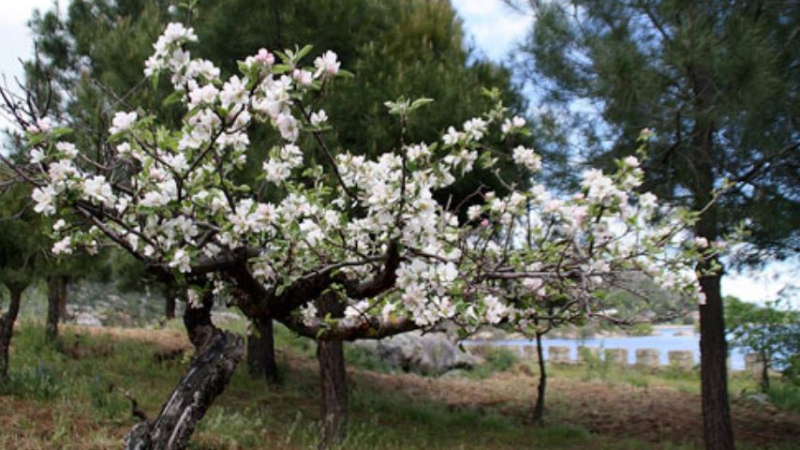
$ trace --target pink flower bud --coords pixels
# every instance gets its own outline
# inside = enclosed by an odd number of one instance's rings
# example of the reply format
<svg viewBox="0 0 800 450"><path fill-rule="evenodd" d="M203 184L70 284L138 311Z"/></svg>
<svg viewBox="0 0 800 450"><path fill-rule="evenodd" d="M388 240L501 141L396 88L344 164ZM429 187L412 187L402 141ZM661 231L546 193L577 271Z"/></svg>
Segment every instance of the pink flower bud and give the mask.
<svg viewBox="0 0 800 450"><path fill-rule="evenodd" d="M274 55L267 51L265 48L260 49L254 59L260 64L265 65L272 65L275 60Z"/></svg>
<svg viewBox="0 0 800 450"><path fill-rule="evenodd" d="M488 219L483 219L480 224L482 226L480 227L487 228L490 224L490 223Z"/></svg>

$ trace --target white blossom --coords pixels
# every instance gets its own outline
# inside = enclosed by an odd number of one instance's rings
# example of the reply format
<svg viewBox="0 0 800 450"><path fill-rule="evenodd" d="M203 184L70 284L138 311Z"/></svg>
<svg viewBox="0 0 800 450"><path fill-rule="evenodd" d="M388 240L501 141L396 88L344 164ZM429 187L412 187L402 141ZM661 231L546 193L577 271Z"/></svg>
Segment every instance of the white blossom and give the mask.
<svg viewBox="0 0 800 450"><path fill-rule="evenodd" d="M32 193L32 197L36 204L34 207L35 212L48 216L55 214L56 210L55 203L55 196L56 194L52 186L46 184L46 186L34 189Z"/></svg>
<svg viewBox="0 0 800 450"><path fill-rule="evenodd" d="M108 207L112 207L116 200L116 196L113 194L111 186L106 180L105 176L99 175L86 180L83 185L83 190L84 194L88 199L97 201Z"/></svg>
<svg viewBox="0 0 800 450"><path fill-rule="evenodd" d="M328 121L328 116L324 110L320 110L320 111L312 113L310 117L310 121L312 125L316 126L320 126Z"/></svg>
<svg viewBox="0 0 800 450"><path fill-rule="evenodd" d="M56 149L63 154L66 158L70 159L74 159L78 155L78 151L75 145L71 143L65 142L58 142L56 145Z"/></svg>
<svg viewBox="0 0 800 450"><path fill-rule="evenodd" d="M37 149L32 149L30 152L30 162L33 164L38 164L45 160L46 155L45 155L44 151Z"/></svg>
<svg viewBox="0 0 800 450"><path fill-rule="evenodd" d="M41 133L43 134L48 133L53 130L53 125L51 119L47 117L43 117L37 119L34 124L28 126L27 130L29 133L36 134Z"/></svg>
<svg viewBox="0 0 800 450"><path fill-rule="evenodd" d="M513 159L515 163L524 167L531 171L536 172L541 169L541 157L535 153L533 149L530 149L523 146L518 146L513 151Z"/></svg>
<svg viewBox="0 0 800 450"><path fill-rule="evenodd" d="M112 120L112 125L109 129L109 133L112 135L130 130L133 126L138 117L137 112L124 113L126 112L117 112Z"/></svg>
<svg viewBox="0 0 800 450"><path fill-rule="evenodd" d="M54 255L68 255L73 253L72 240L71 236L68 236L56 242L55 242L51 250Z"/></svg>
<svg viewBox="0 0 800 450"><path fill-rule="evenodd" d="M338 60L338 56L333 51L327 51L321 56L315 59L314 64L317 70L314 76L316 77L325 76L334 76L339 72L341 64Z"/></svg>
<svg viewBox="0 0 800 450"><path fill-rule="evenodd" d="M171 268L176 268L182 273L187 273L191 272L191 258L187 250L182 248L175 251L172 260L167 264Z"/></svg>

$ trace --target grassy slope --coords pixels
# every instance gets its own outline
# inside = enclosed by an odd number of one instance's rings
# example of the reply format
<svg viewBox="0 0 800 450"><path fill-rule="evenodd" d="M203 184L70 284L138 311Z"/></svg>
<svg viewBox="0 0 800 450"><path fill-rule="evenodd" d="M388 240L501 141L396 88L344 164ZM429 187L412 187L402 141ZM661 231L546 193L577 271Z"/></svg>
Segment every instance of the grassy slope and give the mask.
<svg viewBox="0 0 800 450"><path fill-rule="evenodd" d="M666 429L654 438L646 433L635 439L613 437L620 430L599 426L595 416L616 418L617 411L602 411L611 404L603 404L602 395L612 395L618 402L618 392L639 394L652 391L659 384L675 384L666 391L691 396L697 380L676 375L665 377L632 372L616 373L611 369L556 368L553 372L551 422L543 428L526 424L533 379L520 375L505 374L470 380L436 380L407 375L392 375L352 370L351 401L352 420L347 449L611 449L693 449L692 444L676 445L683 437ZM96 449L119 448L121 438L133 423L129 401L122 395L128 390L150 416L155 414L184 369L188 357L159 362L154 355L164 355L188 345L179 331L122 331L118 337L66 331L60 352L44 344L42 328L24 324L15 337L12 359L12 382L0 398L0 449ZM259 381L250 380L243 370L238 371L228 389L201 423L192 448L201 449L314 449L318 383L310 344L282 332L278 336L285 385L277 389L268 389ZM591 402L577 409L574 398L575 386L599 391L583 398ZM774 448L789 449L793 446L785 441ZM602 377L621 380L613 383L602 381Z"/></svg>

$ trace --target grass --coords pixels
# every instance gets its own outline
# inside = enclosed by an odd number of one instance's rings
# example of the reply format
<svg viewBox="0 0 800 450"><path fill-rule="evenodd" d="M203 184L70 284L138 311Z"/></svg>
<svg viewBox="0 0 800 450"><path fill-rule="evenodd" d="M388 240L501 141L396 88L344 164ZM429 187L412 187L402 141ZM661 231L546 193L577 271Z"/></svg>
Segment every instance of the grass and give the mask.
<svg viewBox="0 0 800 450"><path fill-rule="evenodd" d="M125 432L135 423L125 391L130 392L150 416L155 415L189 362L187 357L160 361L153 357L164 350L153 344L131 339L64 331L59 348L46 344L42 327L30 323L20 326L14 338L11 360L11 381L0 390L0 448L29 449L95 449L118 448ZM356 450L433 449L583 449L602 450L653 449L690 450L696 447L667 442L657 445L632 439L593 434L573 419L575 411L554 405L551 422L541 428L529 425L524 414L495 407L467 402L450 404L413 390L401 389L404 378L356 371L351 378L349 437L343 448ZM285 383L277 388L268 388L259 380L251 380L244 370L237 371L228 387L200 424L190 447L196 450L239 449L315 449L317 438L318 380L313 359L314 344L277 326L276 345L282 352L279 361ZM698 383L696 374L634 371L621 372L613 367L592 369L550 365L550 379L603 381L642 387L667 384L693 390ZM528 363L499 351L486 356L487 363L463 381L469 389L487 389L500 383L493 375ZM348 354L359 367L378 368L366 355L355 355ZM225 326L244 332L245 324L234 321ZM421 388L427 384L424 378L410 377ZM773 447L777 450L787 450L791 447Z"/></svg>
<svg viewBox="0 0 800 450"><path fill-rule="evenodd" d="M800 387L788 385L773 381L771 386L767 393L771 402L782 409L791 411L800 412Z"/></svg>

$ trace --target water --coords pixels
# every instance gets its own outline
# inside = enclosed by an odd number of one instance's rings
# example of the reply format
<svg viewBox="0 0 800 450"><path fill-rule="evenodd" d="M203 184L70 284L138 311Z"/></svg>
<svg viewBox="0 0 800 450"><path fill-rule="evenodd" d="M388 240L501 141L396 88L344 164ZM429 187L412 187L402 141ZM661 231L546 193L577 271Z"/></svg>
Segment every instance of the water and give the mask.
<svg viewBox="0 0 800 450"><path fill-rule="evenodd" d="M661 365L669 365L668 352L674 350L688 350L692 351L695 363L699 363L699 336L691 326L658 326L652 336L638 336L606 337L586 339L575 339L543 338L543 345L545 349L545 359L547 359L548 348L552 346L570 347L570 360L577 360L579 346L592 347L604 349L619 348L628 350L628 364L635 364L635 353L637 349L655 349L659 351ZM730 369L735 370L745 370L744 353L741 349L732 349L730 356ZM499 340L491 342L495 345L517 348L521 355L524 346L535 345L535 341L523 340ZM475 341L465 343L474 345L480 343Z"/></svg>

